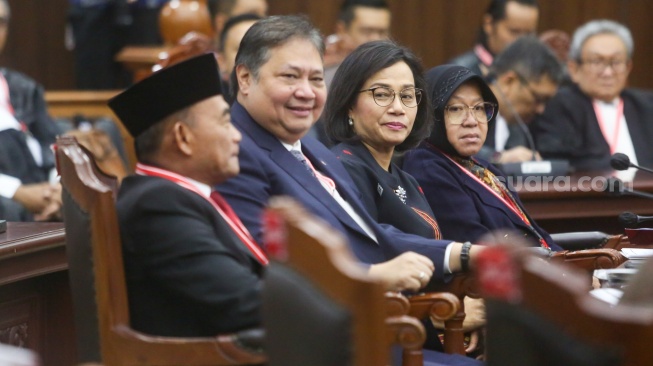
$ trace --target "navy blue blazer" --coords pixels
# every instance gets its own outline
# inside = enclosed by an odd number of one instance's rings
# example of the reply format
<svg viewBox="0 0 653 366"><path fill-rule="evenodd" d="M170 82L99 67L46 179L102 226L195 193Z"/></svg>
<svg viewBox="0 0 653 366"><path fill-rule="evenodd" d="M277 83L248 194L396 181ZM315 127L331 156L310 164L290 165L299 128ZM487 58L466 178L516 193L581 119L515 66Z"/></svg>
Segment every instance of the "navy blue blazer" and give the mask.
<svg viewBox="0 0 653 366"><path fill-rule="evenodd" d="M231 109L233 123L243 134L239 153L240 172L237 176L216 187L230 204L257 242L261 243L262 235L261 218L263 210L272 196L284 195L293 197L305 206L307 210L320 217L346 236L353 252L364 263L372 264L387 261L406 251L413 251L426 256L434 262L436 270L432 279L444 279L443 264L446 247L451 241L428 239L414 235L404 233L389 225L378 224L367 213L361 201L361 195L342 164L323 144L312 138L302 138L302 151L316 169L333 180L340 194L366 222L376 235L378 243L371 239L315 178L282 144L277 138L255 122L249 114L239 103L235 102Z"/></svg>
<svg viewBox="0 0 653 366"><path fill-rule="evenodd" d="M532 241L534 245L539 245L537 234L515 213L500 200L477 181L464 172L440 151L421 145L420 147L408 153L404 160L403 167L406 172L412 175L420 184L440 226L443 236L458 241L469 241L476 242L485 234L494 230L501 229L514 230ZM538 226L525 210L516 192L512 188L508 187L516 201L527 216L533 227L544 239L552 250L561 250L546 231ZM488 169L498 177L505 177L499 170L484 160L476 159L480 164Z"/></svg>

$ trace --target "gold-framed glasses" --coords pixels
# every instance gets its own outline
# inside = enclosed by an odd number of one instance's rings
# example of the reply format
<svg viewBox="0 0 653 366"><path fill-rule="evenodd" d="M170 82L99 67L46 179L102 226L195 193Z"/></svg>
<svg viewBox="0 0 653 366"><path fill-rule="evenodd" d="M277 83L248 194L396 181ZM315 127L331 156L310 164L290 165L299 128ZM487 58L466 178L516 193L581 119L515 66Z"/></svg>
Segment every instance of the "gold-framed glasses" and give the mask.
<svg viewBox="0 0 653 366"><path fill-rule="evenodd" d="M447 115L449 124L454 125L459 125L464 122L469 112L478 123L488 123L494 115L496 108L496 104L489 102L484 102L471 106L460 104L447 105L444 108Z"/></svg>
<svg viewBox="0 0 653 366"><path fill-rule="evenodd" d="M386 107L393 103L394 100L397 93L393 89L386 87L379 86L361 90L360 89L359 93L371 91L373 99L378 106ZM422 90L418 88L410 87L401 90L398 92L402 104L409 108L416 108L422 99Z"/></svg>

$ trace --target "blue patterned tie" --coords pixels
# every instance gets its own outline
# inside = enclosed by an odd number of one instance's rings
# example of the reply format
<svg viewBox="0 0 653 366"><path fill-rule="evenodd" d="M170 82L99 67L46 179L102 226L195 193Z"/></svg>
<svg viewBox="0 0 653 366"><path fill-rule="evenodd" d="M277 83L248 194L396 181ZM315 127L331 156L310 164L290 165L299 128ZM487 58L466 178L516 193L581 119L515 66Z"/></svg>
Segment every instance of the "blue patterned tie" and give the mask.
<svg viewBox="0 0 653 366"><path fill-rule="evenodd" d="M311 175L315 176L315 173L309 164L302 152L297 150L292 149L291 151L290 149L291 154L311 173Z"/></svg>

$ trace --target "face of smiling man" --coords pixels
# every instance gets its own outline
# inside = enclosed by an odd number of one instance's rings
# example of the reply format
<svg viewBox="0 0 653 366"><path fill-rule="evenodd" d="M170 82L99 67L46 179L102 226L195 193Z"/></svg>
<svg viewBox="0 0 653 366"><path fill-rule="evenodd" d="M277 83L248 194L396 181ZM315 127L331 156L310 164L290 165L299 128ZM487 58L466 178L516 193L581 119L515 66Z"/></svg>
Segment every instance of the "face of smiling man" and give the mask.
<svg viewBox="0 0 653 366"><path fill-rule="evenodd" d="M326 97L326 89L323 78L323 63L320 53L310 41L296 37L283 44L270 50L269 60L261 66L256 78L243 64L237 67L239 90L238 100L250 114L257 123L284 142L292 144L303 137L320 115L323 109Z"/></svg>

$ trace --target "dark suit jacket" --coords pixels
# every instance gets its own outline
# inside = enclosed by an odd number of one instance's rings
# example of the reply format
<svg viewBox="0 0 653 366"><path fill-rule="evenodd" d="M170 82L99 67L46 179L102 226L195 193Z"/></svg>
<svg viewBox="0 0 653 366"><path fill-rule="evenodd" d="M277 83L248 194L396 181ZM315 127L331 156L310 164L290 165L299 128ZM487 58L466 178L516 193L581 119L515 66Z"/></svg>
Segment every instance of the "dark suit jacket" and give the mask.
<svg viewBox="0 0 653 366"><path fill-rule="evenodd" d="M121 233L132 326L137 330L156 335L189 337L198 336L214 336L220 333L228 333L260 325L260 297L261 283L259 279L261 266L209 202L199 195L163 178L144 176L130 176L122 181L117 206Z"/></svg>
<svg viewBox="0 0 653 366"><path fill-rule="evenodd" d="M547 105L545 112L532 123L531 127L538 150L545 159L568 159L571 165L578 171L591 171L610 170L610 148L602 133L592 105L592 100L575 85L568 87L561 88L556 95ZM653 168L653 98L653 93L634 89L626 89L620 94L624 101L624 113L639 165Z"/></svg>
<svg viewBox="0 0 653 366"><path fill-rule="evenodd" d="M384 170L377 162L365 146L359 143L340 143L331 149L342 162L361 193L363 205L369 214L378 222L391 225L404 232L422 236L426 238L440 238L441 235L434 216L421 188L414 178L400 169L395 164L391 164L390 172ZM405 203L401 201L394 191L398 189L403 189L405 193Z"/></svg>
<svg viewBox="0 0 653 366"><path fill-rule="evenodd" d="M43 162L42 166L37 165L27 146L24 133L17 130L8 130L0 131L0 173L20 179L22 183L27 184L44 182L48 180L49 171L54 167L54 156L50 148L59 132L58 128L47 113L42 86L24 74L5 68L0 68L0 72L6 80L9 88L10 100L16 118L19 122L23 122L29 131L41 145L41 155ZM0 218L12 220L31 220L31 215L18 203L9 199L1 199L0 204ZM10 215L9 212L18 212Z"/></svg>
<svg viewBox="0 0 653 366"><path fill-rule="evenodd" d="M443 153L425 146L420 147L408 153L404 161L404 170L415 178L423 188L427 199L440 225L444 237L451 238L458 241L478 241L484 234L497 229L514 230L532 241L534 245L539 245L537 235L523 222L521 218L476 180L469 176L446 157ZM554 250L560 250L547 232L540 228L526 212L516 192L509 187L511 192L517 203L527 215L534 228ZM478 159L478 162L497 176L505 178L501 172L485 161Z"/></svg>
<svg viewBox="0 0 653 366"><path fill-rule="evenodd" d="M277 138L257 124L240 104L236 102L232 106L232 121L243 134L239 154L240 174L217 187L231 205L257 242L261 243L262 235L261 218L262 212L271 196L284 195L293 197L304 205L306 209L324 220L337 230L346 236L353 251L361 261L372 264L383 262L407 251L414 251L430 258L435 264L434 279L443 279L443 263L445 250L450 241L436 241L404 233L391 226L376 223L367 213L361 201L361 195L342 164L331 151L315 139L309 138L302 139L302 149L304 154L312 163L316 169L333 179L340 194L373 230L378 240L378 244L372 240L337 202L315 179L312 175L281 143Z"/></svg>

